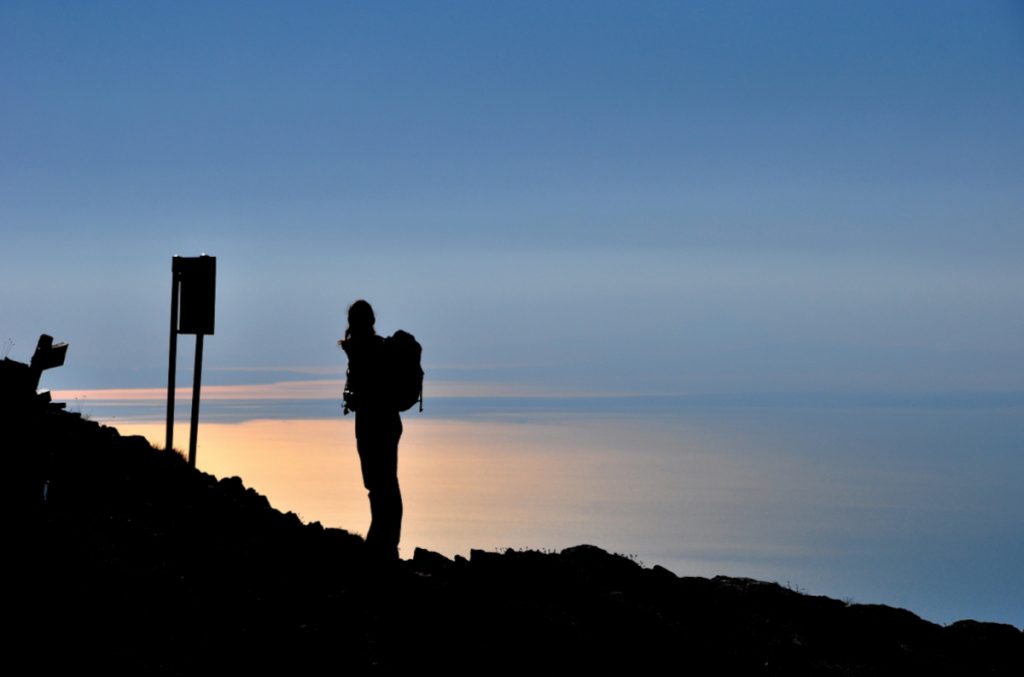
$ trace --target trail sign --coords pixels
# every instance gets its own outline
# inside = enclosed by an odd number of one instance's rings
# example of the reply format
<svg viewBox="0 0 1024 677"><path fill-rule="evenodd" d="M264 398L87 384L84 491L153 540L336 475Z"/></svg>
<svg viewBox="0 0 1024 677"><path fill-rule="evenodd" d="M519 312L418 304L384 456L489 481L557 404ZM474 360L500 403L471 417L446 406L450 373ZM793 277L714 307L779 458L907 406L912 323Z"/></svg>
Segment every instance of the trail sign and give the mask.
<svg viewBox="0 0 1024 677"><path fill-rule="evenodd" d="M200 397L203 339L206 334L214 334L216 257L204 255L197 257L185 257L173 256L172 261L172 282L166 437L165 450L173 449L173 433L177 340L178 334L194 334L196 338L189 453L189 464L195 468L199 402Z"/></svg>
<svg viewBox="0 0 1024 677"><path fill-rule="evenodd" d="M203 255L199 257L173 257L172 262L172 271L176 276L180 285L180 303L177 332L181 334L214 335L216 261L215 257Z"/></svg>

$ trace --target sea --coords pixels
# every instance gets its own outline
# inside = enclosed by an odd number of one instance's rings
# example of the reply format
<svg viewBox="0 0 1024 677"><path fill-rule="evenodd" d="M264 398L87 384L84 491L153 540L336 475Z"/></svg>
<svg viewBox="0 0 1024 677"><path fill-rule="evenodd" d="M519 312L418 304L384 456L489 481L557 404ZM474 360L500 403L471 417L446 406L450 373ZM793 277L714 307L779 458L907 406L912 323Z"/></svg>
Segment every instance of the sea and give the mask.
<svg viewBox="0 0 1024 677"><path fill-rule="evenodd" d="M942 625L966 618L1024 625L1024 393L955 393L922 395L776 395L664 397L452 397L427 399L424 410L404 413L399 472L405 510L400 554L408 558L420 547L452 557L480 550L530 549L554 552L584 542L684 576L737 576L777 582L803 592L847 601L904 607ZM294 512L304 520L364 534L371 518L355 449L353 415L344 415L337 401L321 399L203 401L199 414L197 468L219 477L239 476L280 510ZM166 404L157 400L76 400L67 408L164 447ZM175 411L174 447L188 449L189 402L180 398Z"/></svg>

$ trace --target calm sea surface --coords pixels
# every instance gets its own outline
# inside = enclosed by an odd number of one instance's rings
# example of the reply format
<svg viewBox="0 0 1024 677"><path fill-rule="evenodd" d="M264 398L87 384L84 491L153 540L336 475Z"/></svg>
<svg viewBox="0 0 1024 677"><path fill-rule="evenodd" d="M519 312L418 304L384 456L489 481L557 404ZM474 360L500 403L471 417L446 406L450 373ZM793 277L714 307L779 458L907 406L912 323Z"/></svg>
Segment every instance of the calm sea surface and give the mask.
<svg viewBox="0 0 1024 677"><path fill-rule="evenodd" d="M529 548L558 549L586 542L688 575L731 575L778 581L814 594L905 607L928 619L942 623L968 618L1024 624L1024 395L923 396L919 397L519 398L433 399L425 412L404 414L405 430L400 447L400 478L406 507L401 552L408 558L418 545L452 556L479 549ZM199 435L198 466L219 477L237 475L283 510L296 512L304 519L365 534L369 513L355 452L352 416L343 417L335 402L323 400L204 402ZM70 408L163 445L162 403L72 402ZM188 446L188 412L183 403L177 412L176 447Z"/></svg>

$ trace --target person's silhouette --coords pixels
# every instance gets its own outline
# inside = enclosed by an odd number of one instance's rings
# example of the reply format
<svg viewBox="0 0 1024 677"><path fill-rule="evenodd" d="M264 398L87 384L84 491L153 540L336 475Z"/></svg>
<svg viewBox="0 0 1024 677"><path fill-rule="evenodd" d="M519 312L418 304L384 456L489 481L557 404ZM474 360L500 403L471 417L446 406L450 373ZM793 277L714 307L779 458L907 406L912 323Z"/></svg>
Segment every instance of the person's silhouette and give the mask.
<svg viewBox="0 0 1024 677"><path fill-rule="evenodd" d="M355 411L355 432L364 485L368 491L371 511L371 523L366 539L367 545L373 555L385 560L397 560L403 507L397 475L398 445L402 430L400 415L387 389L388 383L386 375L389 368L382 338L374 330L375 316L371 306L366 300L358 300L348 308L348 325L344 337L339 343L348 356L348 369L345 390L345 409Z"/></svg>

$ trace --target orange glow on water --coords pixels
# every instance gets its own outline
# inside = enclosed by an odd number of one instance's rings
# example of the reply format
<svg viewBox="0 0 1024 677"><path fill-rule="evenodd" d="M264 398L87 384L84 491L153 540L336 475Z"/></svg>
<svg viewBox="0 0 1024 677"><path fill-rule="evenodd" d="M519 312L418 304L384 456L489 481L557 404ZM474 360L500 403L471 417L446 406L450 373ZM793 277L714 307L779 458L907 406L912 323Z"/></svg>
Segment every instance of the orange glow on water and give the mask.
<svg viewBox="0 0 1024 677"><path fill-rule="evenodd" d="M420 419L408 415L400 448L400 479L405 507L401 553L408 558L417 545L450 555L467 553L470 548L540 547L561 548L585 542L607 544L623 540L623 534L647 538L665 527L664 521L645 514L648 509L685 494L677 472L665 472L665 462L637 450L625 455L622 451L645 434L621 423L613 426L578 421L571 425L546 422L461 421ZM352 417L335 420L252 420L239 423L200 423L197 467L218 477L238 475L249 486L268 496L274 508L297 513L302 519L365 534L370 517L354 442ZM155 444L163 444L164 426L159 423L120 423L121 434L142 434ZM175 434L179 448L188 444L187 424L176 425ZM694 462L697 456L683 454L669 464Z"/></svg>
<svg viewBox="0 0 1024 677"><path fill-rule="evenodd" d="M785 446L774 449L764 439L667 419L618 417L609 419L584 415L442 419L406 415L400 448L399 475L405 507L401 551L408 558L418 545L447 555L468 554L469 549L537 548L558 549L589 542L613 551L640 554L647 564L663 564L677 571L713 575L727 571L779 580L778 571L758 562L806 557L833 533L856 535L871 527L857 516L893 497L893 477L857 468L855 455L847 463L826 469L787 454ZM364 534L371 519L355 446L352 416L325 420L251 420L238 423L200 423L197 466L218 477L240 476L246 485L266 495L276 509L295 512L303 519ZM121 434L142 434L155 444L163 444L163 423L118 423ZM188 444L187 422L174 430L179 448ZM898 494L909 507L916 498Z"/></svg>

